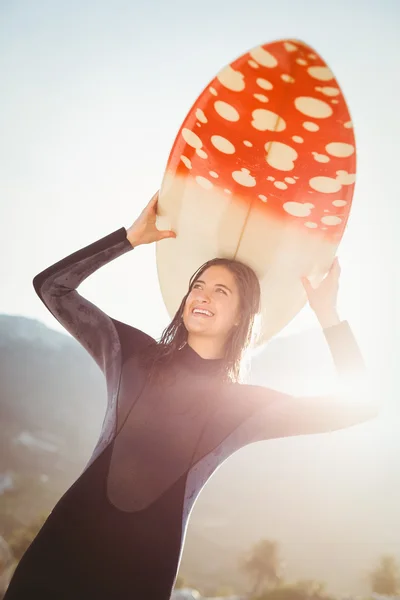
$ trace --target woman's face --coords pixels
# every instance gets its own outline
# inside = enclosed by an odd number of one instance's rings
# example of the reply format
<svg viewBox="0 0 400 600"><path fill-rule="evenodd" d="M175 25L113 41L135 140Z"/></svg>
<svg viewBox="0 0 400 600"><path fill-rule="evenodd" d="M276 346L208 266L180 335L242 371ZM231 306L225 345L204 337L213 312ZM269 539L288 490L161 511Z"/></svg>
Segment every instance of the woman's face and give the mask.
<svg viewBox="0 0 400 600"><path fill-rule="evenodd" d="M183 321L189 334L213 337L219 342L224 341L233 327L238 324L240 316L240 300L239 293L235 278L231 271L224 266L214 265L205 270L194 283L186 301L183 313Z"/></svg>

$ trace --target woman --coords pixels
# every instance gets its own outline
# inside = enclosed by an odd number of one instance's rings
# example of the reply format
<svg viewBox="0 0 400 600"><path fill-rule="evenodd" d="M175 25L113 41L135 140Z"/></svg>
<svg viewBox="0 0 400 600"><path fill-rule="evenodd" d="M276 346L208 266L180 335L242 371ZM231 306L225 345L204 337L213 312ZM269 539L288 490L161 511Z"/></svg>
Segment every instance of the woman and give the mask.
<svg viewBox="0 0 400 600"><path fill-rule="evenodd" d="M78 294L76 289L82 281L97 269L136 246L176 236L172 231L158 231L156 227L157 193L128 231L123 228L60 261L34 278L35 289L49 310L88 351L103 371L107 381L108 405L100 439L86 469L58 503L17 567L5 600L40 598L44 600L135 599L167 600L170 596L179 562L188 515L202 486L226 457L250 442L277 437L325 432L350 426L368 419L377 413L374 405L319 398L295 398L263 387L238 384L241 356L251 338L253 322L260 305L260 286L253 271L239 262L219 259L207 263L192 277L188 291L175 317L158 343L143 332L109 317ZM322 326L339 373L362 369L362 358L347 322L340 322L336 310L339 269L337 260L317 290L304 280L309 301Z"/></svg>

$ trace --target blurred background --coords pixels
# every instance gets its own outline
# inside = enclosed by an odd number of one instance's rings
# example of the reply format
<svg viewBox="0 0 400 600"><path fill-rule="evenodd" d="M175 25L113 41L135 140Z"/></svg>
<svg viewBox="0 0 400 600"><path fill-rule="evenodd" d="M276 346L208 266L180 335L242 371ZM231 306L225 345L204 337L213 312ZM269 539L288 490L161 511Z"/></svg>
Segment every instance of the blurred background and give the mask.
<svg viewBox="0 0 400 600"><path fill-rule="evenodd" d="M338 253L342 267L339 311L349 321L361 347L383 405L382 414L372 422L335 433L263 442L247 447L230 458L208 482L193 511L187 535L178 585L197 588L205 596L256 593L301 581L323 582L327 594L368 596L373 591L400 594L396 571L400 561L400 427L399 382L394 372L399 351L400 327L396 310L400 301L396 259L400 251L398 185L400 4L394 0L340 1L205 0L196 4L181 1L115 2L73 0L69 2L6 0L0 4L0 537L0 588L54 504L84 468L98 437L105 409L105 388L98 368L72 338L64 333L33 292L32 276L60 258L134 220L160 184L173 140L192 102L221 67L254 46L281 38L299 38L315 48L332 68L344 92L352 114L358 146L358 178L349 223ZM298 394L325 393L335 382L335 373L326 343L311 310L306 307L276 338L252 356L251 382ZM110 315L158 337L169 321L158 287L154 246L141 247L99 270L79 290ZM372 584L370 574L380 569L376 578L393 584ZM307 597L323 591L305 586Z"/></svg>

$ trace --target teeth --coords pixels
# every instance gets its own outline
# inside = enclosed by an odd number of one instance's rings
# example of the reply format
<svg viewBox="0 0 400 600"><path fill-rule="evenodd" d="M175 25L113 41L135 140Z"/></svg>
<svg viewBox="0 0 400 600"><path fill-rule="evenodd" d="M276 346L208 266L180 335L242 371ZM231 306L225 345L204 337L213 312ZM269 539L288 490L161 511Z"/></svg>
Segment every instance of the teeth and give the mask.
<svg viewBox="0 0 400 600"><path fill-rule="evenodd" d="M213 316L213 314L209 311L204 310L200 309L194 309L193 312L193 314L203 314L207 316Z"/></svg>

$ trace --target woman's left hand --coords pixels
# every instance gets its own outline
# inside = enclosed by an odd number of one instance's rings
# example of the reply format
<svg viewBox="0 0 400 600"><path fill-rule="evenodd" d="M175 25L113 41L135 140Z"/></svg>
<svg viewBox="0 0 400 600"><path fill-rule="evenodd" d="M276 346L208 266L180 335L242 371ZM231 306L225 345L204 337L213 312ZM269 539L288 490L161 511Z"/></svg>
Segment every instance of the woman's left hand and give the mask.
<svg viewBox="0 0 400 600"><path fill-rule="evenodd" d="M328 327L340 321L337 312L337 300L339 285L339 280L341 269L337 256L333 262L329 272L319 285L314 289L307 277L302 277L301 280L305 289L310 306L315 313L318 319L323 327Z"/></svg>

